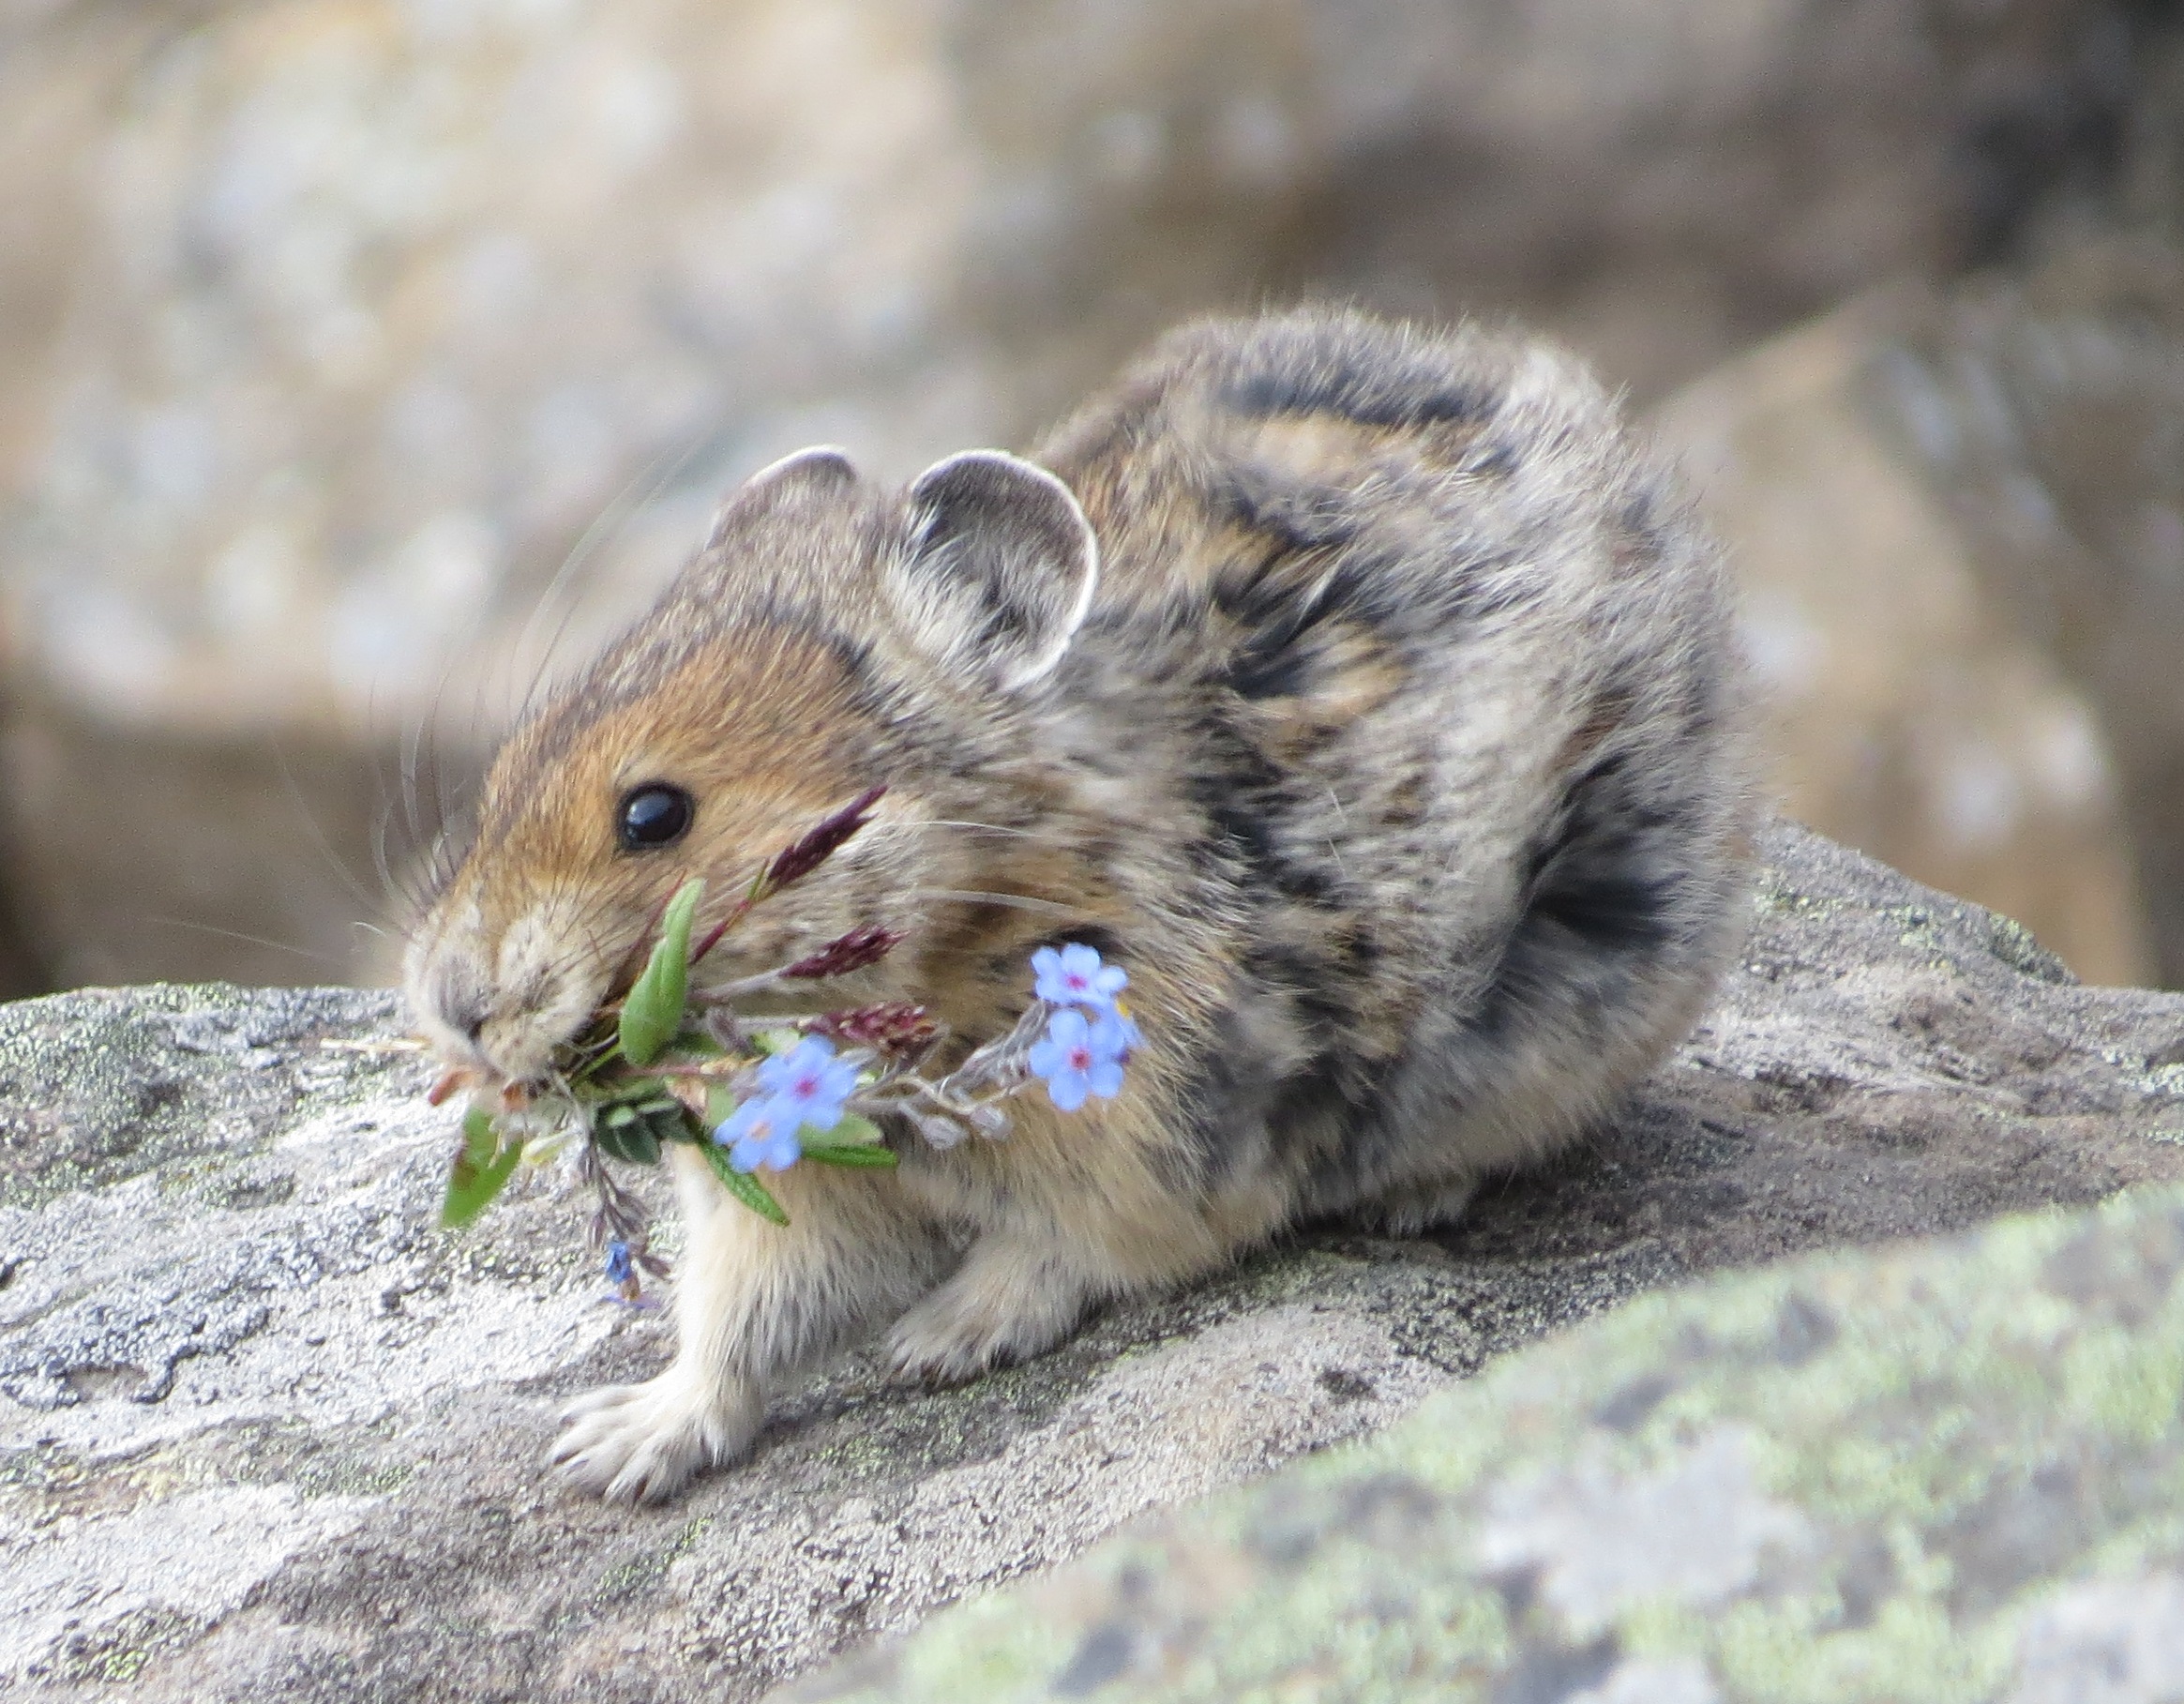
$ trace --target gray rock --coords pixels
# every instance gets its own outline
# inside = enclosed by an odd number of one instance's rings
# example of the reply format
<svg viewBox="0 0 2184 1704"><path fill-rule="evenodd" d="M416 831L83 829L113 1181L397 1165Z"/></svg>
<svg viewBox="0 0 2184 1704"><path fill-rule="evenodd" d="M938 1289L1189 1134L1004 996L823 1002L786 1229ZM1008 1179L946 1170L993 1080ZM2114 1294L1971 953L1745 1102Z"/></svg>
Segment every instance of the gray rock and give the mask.
<svg viewBox="0 0 2184 1704"><path fill-rule="evenodd" d="M2086 1212L2016 1218L1964 1239L1858 1258L1824 1257L1640 1302L1435 1396L1393 1431L1152 1525L1039 1582L947 1613L906 1642L858 1656L785 1695L805 1704L943 1704L1095 1696L1167 1704L1259 1697L1556 1700L1559 1704L1775 1704L1959 1698L2011 1704L2165 1704L2184 1692L2184 1192L2169 1187Z"/></svg>
<svg viewBox="0 0 2184 1704"><path fill-rule="evenodd" d="M2184 998L2077 987L2022 929L1787 827L1771 831L1750 949L1705 1025L1615 1123L1564 1165L1488 1191L1466 1222L1429 1241L1382 1242L1327 1226L1182 1296L1112 1312L1056 1353L953 1393L896 1392L854 1356L780 1401L755 1459L664 1511L609 1510L559 1492L538 1471L557 1403L596 1380L643 1375L668 1352L659 1316L611 1305L581 1248L580 1208L540 1184L500 1205L462 1237L431 1228L452 1119L421 1104L422 1063L384 1048L398 1017L381 995L173 988L84 992L0 1008L0 1543L8 1553L0 1687L66 1698L128 1678L140 1697L743 1698L953 1601L1067 1559L1128 1521L1387 1425L1490 1358L1646 1290L1804 1248L1915 1235L2184 1175ZM1575 1477L1506 1494L1497 1541L1567 1618L1622 1627L1638 1577L1623 1561L1555 1571L1568 1532L1704 1497L1719 1530L1670 1570L1683 1591L1729 1603L1802 1540L1760 1458L1725 1431L1624 1479ZM1577 1651L1615 1698L1700 1698L1706 1672L1646 1651L1618 1668ZM2102 1599L2064 1615L2044 1636L2061 1665L2122 1612ZM1788 1361L1827 1351L1829 1318L1782 1310L1774 1343ZM1635 1374L1602 1399L1634 1426L1667 1408ZM1401 1498L1361 1507L1365 1523L1411 1520ZM1077 1678L1137 1656L1094 1643Z"/></svg>

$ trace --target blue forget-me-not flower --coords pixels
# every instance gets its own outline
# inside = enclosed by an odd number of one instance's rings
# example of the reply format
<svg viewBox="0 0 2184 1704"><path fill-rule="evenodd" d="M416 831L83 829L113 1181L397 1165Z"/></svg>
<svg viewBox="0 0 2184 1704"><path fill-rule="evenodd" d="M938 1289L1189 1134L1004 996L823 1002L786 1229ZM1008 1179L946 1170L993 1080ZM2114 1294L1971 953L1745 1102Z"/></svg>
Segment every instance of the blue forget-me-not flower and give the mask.
<svg viewBox="0 0 2184 1704"><path fill-rule="evenodd" d="M1053 1014L1045 1036L1030 1048L1026 1059L1032 1072L1046 1079L1050 1099L1057 1108L1067 1112L1079 1109L1091 1094L1110 1099L1119 1093L1123 1078L1123 1059L1129 1045L1122 1018L1109 1009L1089 1017L1073 1007Z"/></svg>
<svg viewBox="0 0 2184 1704"><path fill-rule="evenodd" d="M761 1093L746 1100L714 1131L715 1141L731 1148L731 1162L738 1170L750 1171L761 1166L776 1171L788 1169L803 1156L799 1132L806 1126L825 1131L839 1123L857 1084L856 1067L837 1058L831 1044L822 1037L807 1036L787 1052L765 1060L756 1073Z"/></svg>
<svg viewBox="0 0 2184 1704"><path fill-rule="evenodd" d="M789 1051L764 1061L757 1070L758 1082L775 1107L777 1121L791 1132L806 1126L824 1131L839 1123L845 1112L845 1103L858 1086L856 1067L837 1058L832 1044L821 1036L806 1036Z"/></svg>
<svg viewBox="0 0 2184 1704"><path fill-rule="evenodd" d="M739 1105L715 1130L714 1140L730 1148L730 1163L739 1171L748 1172L762 1167L776 1171L788 1169L801 1158L802 1151L793 1112L784 1113L773 1097L755 1096Z"/></svg>
<svg viewBox="0 0 2184 1704"><path fill-rule="evenodd" d="M1058 949L1045 946L1034 951L1032 961L1035 973L1035 996L1057 1006L1082 1006L1094 1011L1111 1010L1121 990L1128 984L1128 974L1122 969L1105 965L1098 951L1090 945L1072 942Z"/></svg>

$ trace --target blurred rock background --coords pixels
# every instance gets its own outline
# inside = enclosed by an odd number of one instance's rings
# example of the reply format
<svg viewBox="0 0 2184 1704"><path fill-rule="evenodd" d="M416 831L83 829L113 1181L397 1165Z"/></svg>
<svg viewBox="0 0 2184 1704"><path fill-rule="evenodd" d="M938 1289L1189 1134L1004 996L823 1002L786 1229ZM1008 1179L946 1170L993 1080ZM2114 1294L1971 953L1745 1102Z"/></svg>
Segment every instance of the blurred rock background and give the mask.
<svg viewBox="0 0 2184 1704"><path fill-rule="evenodd" d="M8 989L164 976L314 982L384 973L401 880L538 670L582 656L673 571L723 488L788 447L827 439L891 475L962 445L1021 442L1151 334L1186 312L1333 292L1402 314L1517 314L1586 350L1685 453L1746 580L1751 651L1774 704L1779 789L1799 815L1922 877L2012 912L2092 980L2184 980L2184 36L2165 7L2095 0L0 0L0 981Z"/></svg>

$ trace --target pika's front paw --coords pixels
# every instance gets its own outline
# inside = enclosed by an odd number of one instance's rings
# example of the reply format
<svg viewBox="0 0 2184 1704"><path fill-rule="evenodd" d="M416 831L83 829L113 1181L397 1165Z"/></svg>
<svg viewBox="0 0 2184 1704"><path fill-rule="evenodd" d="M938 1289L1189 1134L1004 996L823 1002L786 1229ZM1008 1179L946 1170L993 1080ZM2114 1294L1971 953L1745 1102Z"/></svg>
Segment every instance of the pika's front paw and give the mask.
<svg viewBox="0 0 2184 1704"><path fill-rule="evenodd" d="M564 1429L550 1454L552 1466L576 1487L611 1501L655 1503L672 1498L701 1470L733 1460L748 1450L762 1419L762 1403L754 1392L722 1394L717 1388L700 1389L672 1370L643 1384L606 1387L585 1394L563 1411Z"/></svg>
<svg viewBox="0 0 2184 1704"><path fill-rule="evenodd" d="M892 1376L903 1383L956 1384L1042 1352L1065 1336L1081 1313L1082 1301L1019 1290L1012 1294L982 1274L967 1270L900 1318L887 1335L886 1351Z"/></svg>

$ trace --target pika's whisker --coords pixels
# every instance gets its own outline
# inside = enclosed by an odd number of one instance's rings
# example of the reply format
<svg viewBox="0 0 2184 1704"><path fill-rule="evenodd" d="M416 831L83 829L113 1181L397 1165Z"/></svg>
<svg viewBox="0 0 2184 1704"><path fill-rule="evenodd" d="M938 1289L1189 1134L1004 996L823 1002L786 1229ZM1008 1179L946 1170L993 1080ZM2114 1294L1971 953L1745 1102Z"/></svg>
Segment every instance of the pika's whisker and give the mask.
<svg viewBox="0 0 2184 1704"><path fill-rule="evenodd" d="M144 922L156 926L173 927L253 944L315 961L347 968L348 960L343 957L264 936L172 916L145 916Z"/></svg>
<svg viewBox="0 0 2184 1704"><path fill-rule="evenodd" d="M1062 917L1077 918L1082 916L1082 908L1028 897L991 891L950 889L920 886L906 890L905 897L941 900L963 903L983 903Z"/></svg>

